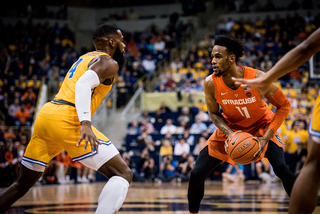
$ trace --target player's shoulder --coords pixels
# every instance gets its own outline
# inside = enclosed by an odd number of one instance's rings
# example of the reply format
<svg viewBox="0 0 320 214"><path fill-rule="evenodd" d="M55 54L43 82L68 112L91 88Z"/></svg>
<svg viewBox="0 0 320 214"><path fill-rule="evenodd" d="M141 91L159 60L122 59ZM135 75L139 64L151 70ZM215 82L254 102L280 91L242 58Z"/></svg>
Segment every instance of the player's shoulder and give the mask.
<svg viewBox="0 0 320 214"><path fill-rule="evenodd" d="M255 78L257 78L262 76L266 73L260 70L256 69L256 73Z"/></svg>
<svg viewBox="0 0 320 214"><path fill-rule="evenodd" d="M203 87L205 93L214 93L215 90L214 85L212 73L211 75L207 76L204 82Z"/></svg>
<svg viewBox="0 0 320 214"><path fill-rule="evenodd" d="M91 62L93 63L94 62L98 62L101 66L106 68L108 70L113 70L117 72L119 70L119 66L117 62L113 58L106 54L102 54L104 55L99 55L94 58Z"/></svg>

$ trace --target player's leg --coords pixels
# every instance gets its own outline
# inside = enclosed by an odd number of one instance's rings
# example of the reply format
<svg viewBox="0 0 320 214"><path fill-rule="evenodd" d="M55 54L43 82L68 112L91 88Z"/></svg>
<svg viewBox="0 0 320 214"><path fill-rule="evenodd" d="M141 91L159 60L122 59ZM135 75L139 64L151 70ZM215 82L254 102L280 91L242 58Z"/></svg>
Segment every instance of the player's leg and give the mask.
<svg viewBox="0 0 320 214"><path fill-rule="evenodd" d="M96 211L97 214L111 214L117 212L120 208L124 201L128 190L129 184L131 183L133 174L131 170L124 161L115 147L110 141L108 142L102 141L102 145L99 145L99 153L93 156L84 159L79 162L99 172L105 176L109 179L107 183L104 187L99 197L97 210ZM101 137L94 131L99 140Z"/></svg>
<svg viewBox="0 0 320 214"><path fill-rule="evenodd" d="M286 193L290 196L293 185L295 181L296 177L293 172L290 171L285 161L284 157L283 148L280 147L272 141L270 139L266 153L266 156L272 166L275 173L281 180L285 189Z"/></svg>
<svg viewBox="0 0 320 214"><path fill-rule="evenodd" d="M301 171L295 183L293 188L289 206L289 214L299 214L303 213L308 214L313 212L316 206L318 197L318 190L320 183L320 141L320 137L313 137L309 136L310 147L306 162ZM319 141L319 143L316 143L315 139Z"/></svg>
<svg viewBox="0 0 320 214"><path fill-rule="evenodd" d="M11 205L25 194L38 180L41 176L43 172L34 171L29 169L22 164L20 170L17 180L11 185L6 189L1 192L0 193L0 213L3 213L10 208Z"/></svg>
<svg viewBox="0 0 320 214"><path fill-rule="evenodd" d="M221 163L221 160L218 159L210 156L208 152L208 146L207 146L202 149L197 159L194 167L191 172L189 181L188 194L188 198L189 212L192 213L198 213L200 206L201 201L204 195L204 186L205 180L210 173L217 165Z"/></svg>

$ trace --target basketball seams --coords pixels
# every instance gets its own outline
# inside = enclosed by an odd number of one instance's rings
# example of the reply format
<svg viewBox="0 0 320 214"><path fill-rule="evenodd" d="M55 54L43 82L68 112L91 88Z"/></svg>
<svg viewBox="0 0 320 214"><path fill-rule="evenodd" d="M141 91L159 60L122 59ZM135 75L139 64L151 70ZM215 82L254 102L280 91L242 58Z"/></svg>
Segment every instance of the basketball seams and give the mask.
<svg viewBox="0 0 320 214"><path fill-rule="evenodd" d="M240 158L248 153L255 147L258 142L256 141L254 145L249 149L251 150L249 150L244 154L243 154L240 156L236 158L233 158L233 160L235 160L239 158Z"/></svg>

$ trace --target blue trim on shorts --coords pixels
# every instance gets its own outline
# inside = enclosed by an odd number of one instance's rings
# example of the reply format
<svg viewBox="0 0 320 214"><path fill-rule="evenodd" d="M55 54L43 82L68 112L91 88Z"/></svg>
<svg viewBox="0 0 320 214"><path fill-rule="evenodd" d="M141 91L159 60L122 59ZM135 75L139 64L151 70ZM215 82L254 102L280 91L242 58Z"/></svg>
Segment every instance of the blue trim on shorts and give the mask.
<svg viewBox="0 0 320 214"><path fill-rule="evenodd" d="M90 152L72 159L73 162L82 160L86 158L90 157L98 153L97 152L95 149L93 153ZM113 143L109 140L110 141L104 141L100 139L98 139L101 143L101 144L105 145L109 145ZM97 146L99 149L99 144Z"/></svg>
<svg viewBox="0 0 320 214"><path fill-rule="evenodd" d="M318 137L320 137L320 131L313 130L311 127L312 125L312 117L309 124L309 126L308 131L310 135Z"/></svg>
<svg viewBox="0 0 320 214"><path fill-rule="evenodd" d="M36 160L23 156L22 160L32 163L40 165L46 167L47 165L48 164L41 161Z"/></svg>

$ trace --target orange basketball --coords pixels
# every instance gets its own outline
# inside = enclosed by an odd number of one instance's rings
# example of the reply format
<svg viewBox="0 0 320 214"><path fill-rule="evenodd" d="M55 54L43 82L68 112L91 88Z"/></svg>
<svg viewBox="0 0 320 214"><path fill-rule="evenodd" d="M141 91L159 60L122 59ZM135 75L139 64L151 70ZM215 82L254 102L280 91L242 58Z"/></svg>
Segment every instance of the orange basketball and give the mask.
<svg viewBox="0 0 320 214"><path fill-rule="evenodd" d="M241 132L234 134L228 143L228 154L231 159L235 162L239 164L246 164L250 163L255 159L254 155L259 149L259 144L257 140L250 134L245 132Z"/></svg>

